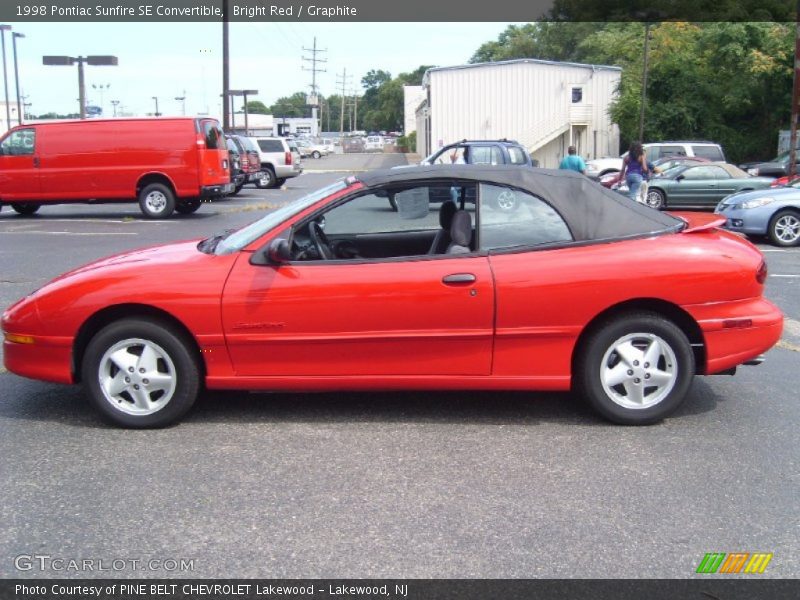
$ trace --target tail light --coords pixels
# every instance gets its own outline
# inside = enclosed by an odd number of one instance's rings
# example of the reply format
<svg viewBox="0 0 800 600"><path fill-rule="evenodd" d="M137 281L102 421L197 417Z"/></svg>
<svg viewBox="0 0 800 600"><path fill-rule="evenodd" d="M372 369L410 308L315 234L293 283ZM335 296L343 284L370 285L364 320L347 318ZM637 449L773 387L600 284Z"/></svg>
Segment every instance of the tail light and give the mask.
<svg viewBox="0 0 800 600"><path fill-rule="evenodd" d="M762 260L756 272L756 279L759 284L764 284L767 278L768 273L768 269L766 264L764 260Z"/></svg>
<svg viewBox="0 0 800 600"><path fill-rule="evenodd" d="M285 165L292 165L292 153L290 152L285 152Z"/></svg>

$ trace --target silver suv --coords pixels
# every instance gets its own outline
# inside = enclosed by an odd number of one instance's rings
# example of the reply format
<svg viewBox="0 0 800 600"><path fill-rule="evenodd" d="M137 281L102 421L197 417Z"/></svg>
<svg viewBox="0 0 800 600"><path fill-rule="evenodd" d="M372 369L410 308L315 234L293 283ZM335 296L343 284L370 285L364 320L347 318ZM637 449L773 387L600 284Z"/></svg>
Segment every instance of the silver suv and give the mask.
<svg viewBox="0 0 800 600"><path fill-rule="evenodd" d="M648 160L652 162L667 156L677 156L700 157L712 161L726 161L721 145L716 143L703 141L666 141L662 142L648 143L643 144ZM606 174L620 171L622 167L622 162L627 152L619 158L608 157L589 160L586 164L586 175L593 178L598 178Z"/></svg>
<svg viewBox="0 0 800 600"><path fill-rule="evenodd" d="M301 156L293 142L282 137L263 137L254 139L259 149L260 160L264 178L255 182L260 189L278 187L284 184L287 178L296 177L302 173Z"/></svg>

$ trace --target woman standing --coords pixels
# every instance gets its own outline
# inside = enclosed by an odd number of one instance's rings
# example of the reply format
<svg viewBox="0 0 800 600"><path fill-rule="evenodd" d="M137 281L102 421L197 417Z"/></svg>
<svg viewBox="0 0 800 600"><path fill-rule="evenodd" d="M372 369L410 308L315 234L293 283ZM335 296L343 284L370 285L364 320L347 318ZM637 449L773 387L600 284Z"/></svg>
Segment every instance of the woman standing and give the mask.
<svg viewBox="0 0 800 600"><path fill-rule="evenodd" d="M631 142L628 153L623 163L620 179L624 178L627 184L629 191L628 195L632 200L636 201L643 180L648 173L648 169L645 155L641 142Z"/></svg>

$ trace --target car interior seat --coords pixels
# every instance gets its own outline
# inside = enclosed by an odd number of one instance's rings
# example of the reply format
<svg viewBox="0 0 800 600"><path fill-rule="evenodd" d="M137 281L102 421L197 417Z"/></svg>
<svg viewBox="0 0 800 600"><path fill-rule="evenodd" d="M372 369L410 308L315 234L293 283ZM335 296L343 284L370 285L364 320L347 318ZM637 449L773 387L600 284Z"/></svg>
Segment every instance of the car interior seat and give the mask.
<svg viewBox="0 0 800 600"><path fill-rule="evenodd" d="M451 229L453 217L458 210L454 202L448 200L442 203L439 212L439 216L440 228L435 237L428 253L429 254L441 254L446 252L451 242Z"/></svg>
<svg viewBox="0 0 800 600"><path fill-rule="evenodd" d="M453 216L450 231L451 242L447 249L447 254L456 254L471 253L470 245L472 240L472 222L470 214L465 210L457 210Z"/></svg>

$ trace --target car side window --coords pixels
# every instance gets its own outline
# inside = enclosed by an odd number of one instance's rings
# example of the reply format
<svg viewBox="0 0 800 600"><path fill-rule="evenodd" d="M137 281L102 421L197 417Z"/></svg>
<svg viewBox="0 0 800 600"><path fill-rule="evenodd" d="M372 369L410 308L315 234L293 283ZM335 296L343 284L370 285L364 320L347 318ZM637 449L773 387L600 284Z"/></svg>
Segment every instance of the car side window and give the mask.
<svg viewBox="0 0 800 600"><path fill-rule="evenodd" d="M721 150L718 146L702 146L698 145L696 146L692 146L693 151L696 156L713 161L720 161L725 160Z"/></svg>
<svg viewBox="0 0 800 600"><path fill-rule="evenodd" d="M515 146L508 146L508 151L510 160L510 164L519 165L527 163L525 153L523 149Z"/></svg>
<svg viewBox="0 0 800 600"><path fill-rule="evenodd" d="M476 184L446 184L442 183L389 188L359 195L322 213L296 227L291 246L292 260L301 261L402 258L433 254L447 255L449 243L444 243L434 251L435 240L449 237L454 212L454 202L463 203L474 227Z"/></svg>
<svg viewBox="0 0 800 600"><path fill-rule="evenodd" d="M503 164L503 158L500 149L495 146L472 146L470 149L470 164L487 164L494 165Z"/></svg>
<svg viewBox="0 0 800 600"><path fill-rule="evenodd" d="M713 177L711 173L709 173L706 167L692 167L688 168L681 173L684 179L689 180L699 180L712 179Z"/></svg>
<svg viewBox="0 0 800 600"><path fill-rule="evenodd" d="M265 153L278 152L283 152L283 146L281 142L277 140L272 140L258 139L257 143L261 151Z"/></svg>
<svg viewBox="0 0 800 600"><path fill-rule="evenodd" d="M464 164L466 161L466 156L465 147L461 146L458 146L446 149L442 152L434 159L432 164Z"/></svg>
<svg viewBox="0 0 800 600"><path fill-rule="evenodd" d="M24 129L17 130L4 139L0 147L3 155L30 155L34 154L35 144L35 129Z"/></svg>
<svg viewBox="0 0 800 600"><path fill-rule="evenodd" d="M220 130L213 121L204 121L203 126L206 148L209 149L219 149L219 141L222 136Z"/></svg>
<svg viewBox="0 0 800 600"><path fill-rule="evenodd" d="M551 206L539 198L526 192L504 187L486 184L480 184L480 195L479 242L481 250L491 250L521 246L530 246L573 241L573 237L561 215Z"/></svg>

